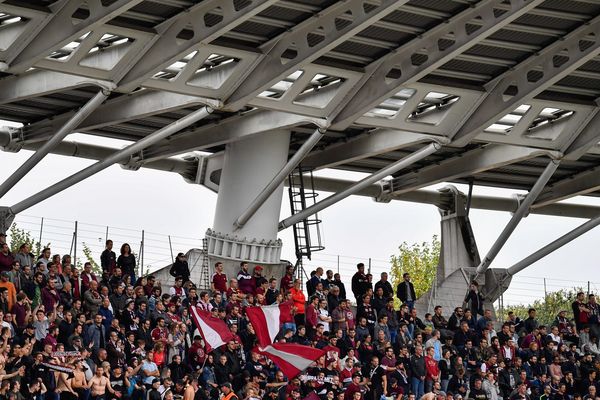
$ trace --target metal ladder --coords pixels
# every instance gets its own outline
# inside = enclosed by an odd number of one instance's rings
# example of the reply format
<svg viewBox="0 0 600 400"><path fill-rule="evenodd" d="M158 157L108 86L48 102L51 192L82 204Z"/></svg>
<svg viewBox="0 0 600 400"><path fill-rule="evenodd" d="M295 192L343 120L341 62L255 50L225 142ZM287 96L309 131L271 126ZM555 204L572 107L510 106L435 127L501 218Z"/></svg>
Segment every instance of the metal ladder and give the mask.
<svg viewBox="0 0 600 400"><path fill-rule="evenodd" d="M304 257L310 260L313 252L323 250L324 246L322 245L320 227L321 221L316 213L315 214L293 225L293 231L296 256L297 260L295 265L296 277L303 281L303 279L308 277L304 270L302 261ZM300 166L289 175L289 189L288 189L291 213L293 215L305 209L315 203L318 196L314 189L313 178L312 171L304 171Z"/></svg>
<svg viewBox="0 0 600 400"><path fill-rule="evenodd" d="M203 259L201 267L201 273L199 285L200 289L206 290L210 289L210 276L208 254L208 242L206 238L203 238L202 241Z"/></svg>

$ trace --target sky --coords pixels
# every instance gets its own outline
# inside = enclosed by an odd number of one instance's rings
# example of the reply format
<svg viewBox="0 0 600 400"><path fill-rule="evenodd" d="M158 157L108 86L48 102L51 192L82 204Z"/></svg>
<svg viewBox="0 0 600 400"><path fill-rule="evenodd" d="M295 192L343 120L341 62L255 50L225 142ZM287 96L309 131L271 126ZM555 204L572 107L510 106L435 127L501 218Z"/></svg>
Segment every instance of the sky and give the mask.
<svg viewBox="0 0 600 400"><path fill-rule="evenodd" d="M141 229L145 231L145 262L155 268L169 264L171 257L168 234L175 254L201 245L200 239L212 224L217 195L204 187L187 183L177 174L151 170L127 171L118 166L113 166L25 211L15 219L17 224L39 238L40 222L44 216L43 242L52 241L53 251L63 254L72 248L73 221L78 221L78 254L84 241L99 256L108 226L110 236L117 245L128 240L135 252L141 240ZM378 203L366 197L351 196L321 212L323 245L327 248L313 256L313 260L306 263L309 267L320 266L340 272L346 280L354 273L356 263L371 260L373 274L389 269L389 259L402 242L412 243L430 241L433 235L439 235L440 217L435 206L397 201ZM591 251L598 245L600 232L596 230L584 235L517 275L505 297L505 304L528 303L544 295L544 277L547 291L586 286L588 280L592 291L600 291L596 253ZM531 215L522 221L494 262L491 267L508 267L585 221L580 219ZM91 164L91 160L48 155L0 201L1 206L14 204L32 194ZM483 257L510 218L508 212L494 212L472 209L470 217L480 253ZM0 168L3 176L9 176L32 152L23 150L17 153L0 152ZM282 257L293 262L295 258L292 231L288 229L279 233L284 245ZM513 191L475 186L474 195L513 196ZM327 169L319 175L355 180L360 175ZM600 206L599 199L581 198L569 201ZM284 195L281 218L289 217L289 206ZM123 142L102 139L100 144L122 146ZM86 135L70 135L67 140L89 140ZM330 193L319 193L322 198ZM465 192L467 187L458 185ZM427 189L445 186L441 184Z"/></svg>

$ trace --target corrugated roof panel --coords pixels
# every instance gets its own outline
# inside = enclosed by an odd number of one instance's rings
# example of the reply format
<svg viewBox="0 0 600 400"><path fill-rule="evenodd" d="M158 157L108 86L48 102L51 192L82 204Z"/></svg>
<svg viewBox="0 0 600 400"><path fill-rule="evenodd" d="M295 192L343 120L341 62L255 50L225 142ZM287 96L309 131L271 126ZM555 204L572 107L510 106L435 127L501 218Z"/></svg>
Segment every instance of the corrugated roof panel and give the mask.
<svg viewBox="0 0 600 400"><path fill-rule="evenodd" d="M258 14L260 16L297 23L305 20L311 16L312 14L303 11L286 8L275 5L270 7Z"/></svg>
<svg viewBox="0 0 600 400"><path fill-rule="evenodd" d="M408 12L403 11L399 9L386 16L383 20L394 23L412 26L416 26L425 29L427 29L436 25L440 22L439 20L428 16L423 15L419 15Z"/></svg>
<svg viewBox="0 0 600 400"><path fill-rule="evenodd" d="M589 90L595 90L600 92L600 79L594 79L585 77L573 76L572 75L566 77L558 82L558 85L566 86L570 86L578 88L583 88Z"/></svg>
<svg viewBox="0 0 600 400"><path fill-rule="evenodd" d="M583 14L594 15L600 13L600 3L593 1L584 1L562 0L546 0L541 6L540 8L549 9L559 11L564 11L575 12Z"/></svg>
<svg viewBox="0 0 600 400"><path fill-rule="evenodd" d="M471 73L479 75L488 75L494 77L499 75L506 70L506 67L488 64L477 63L468 61L460 60L455 60L450 61L442 66L442 69L454 71L458 71L467 73Z"/></svg>
<svg viewBox="0 0 600 400"><path fill-rule="evenodd" d="M376 26L371 26L360 32L360 36L392 42L399 46L409 41L415 36L404 32L397 31Z"/></svg>
<svg viewBox="0 0 600 400"><path fill-rule="evenodd" d="M468 6L463 2L432 0L410 0L407 4L412 6L424 8L447 13L451 14L455 14Z"/></svg>
<svg viewBox="0 0 600 400"><path fill-rule="evenodd" d="M503 48L485 45L478 44L467 50L464 54L468 54L486 57L497 58L509 60L514 60L515 63L526 58L531 54L528 52L512 48Z"/></svg>
<svg viewBox="0 0 600 400"><path fill-rule="evenodd" d="M529 14L525 14L516 20L515 23L530 26L545 28L549 28L561 30L566 31L570 31L574 29L581 24L581 22L553 17L538 15Z"/></svg>
<svg viewBox="0 0 600 400"><path fill-rule="evenodd" d="M512 30L505 29L501 29L489 37L491 39L515 43L519 43L523 44L534 45L540 47L540 48L548 45L556 40L556 38L551 36L525 32L520 32Z"/></svg>
<svg viewBox="0 0 600 400"><path fill-rule="evenodd" d="M254 35L264 36L270 38L277 36L282 33L285 32L285 28L281 28L259 23L254 22L250 21L246 21L232 30L236 32L246 33Z"/></svg>
<svg viewBox="0 0 600 400"><path fill-rule="evenodd" d="M346 41L335 48L334 51L342 52L353 55L357 55L374 59L381 57L386 54L387 54L387 50L377 47L365 44L362 44L349 41Z"/></svg>

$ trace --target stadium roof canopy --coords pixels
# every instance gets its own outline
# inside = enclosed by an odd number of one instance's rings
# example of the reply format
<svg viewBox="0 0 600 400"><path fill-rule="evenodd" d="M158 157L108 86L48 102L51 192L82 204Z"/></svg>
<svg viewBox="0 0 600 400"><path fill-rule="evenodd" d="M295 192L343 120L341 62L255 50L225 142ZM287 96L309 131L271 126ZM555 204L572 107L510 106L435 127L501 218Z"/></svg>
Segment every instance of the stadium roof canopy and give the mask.
<svg viewBox="0 0 600 400"><path fill-rule="evenodd" d="M176 171L192 181L196 179L198 159L172 157L196 150L217 154L228 143L263 131L283 128L292 130L291 154L319 127L328 131L301 165L315 169L331 168L372 173L398 160L434 138L447 143L442 149L395 175L385 189L390 194L406 193L442 181L530 190L551 158L563 160L535 204L548 204L580 194L600 195L600 117L596 100L600 97L600 2L593 0L318 0L87 0L0 0L0 119L24 123L23 128L3 132L0 141L5 150L35 149L51 137L74 113L101 90L110 91L110 97L79 125L78 133L135 141L208 104L216 111L207 118L140 152L127 163L132 169L142 166ZM111 149L63 142L53 152L100 159Z"/></svg>

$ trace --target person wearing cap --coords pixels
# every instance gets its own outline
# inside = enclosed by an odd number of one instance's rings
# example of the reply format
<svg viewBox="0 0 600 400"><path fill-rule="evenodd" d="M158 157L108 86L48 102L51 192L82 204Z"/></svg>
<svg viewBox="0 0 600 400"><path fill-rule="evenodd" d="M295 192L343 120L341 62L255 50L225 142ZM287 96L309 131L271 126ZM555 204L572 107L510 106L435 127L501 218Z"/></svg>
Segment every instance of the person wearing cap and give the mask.
<svg viewBox="0 0 600 400"><path fill-rule="evenodd" d="M227 382L225 382L221 384L221 391L223 394L223 398L222 396L221 400L234 400L238 399L238 396L233 391L231 383Z"/></svg>

